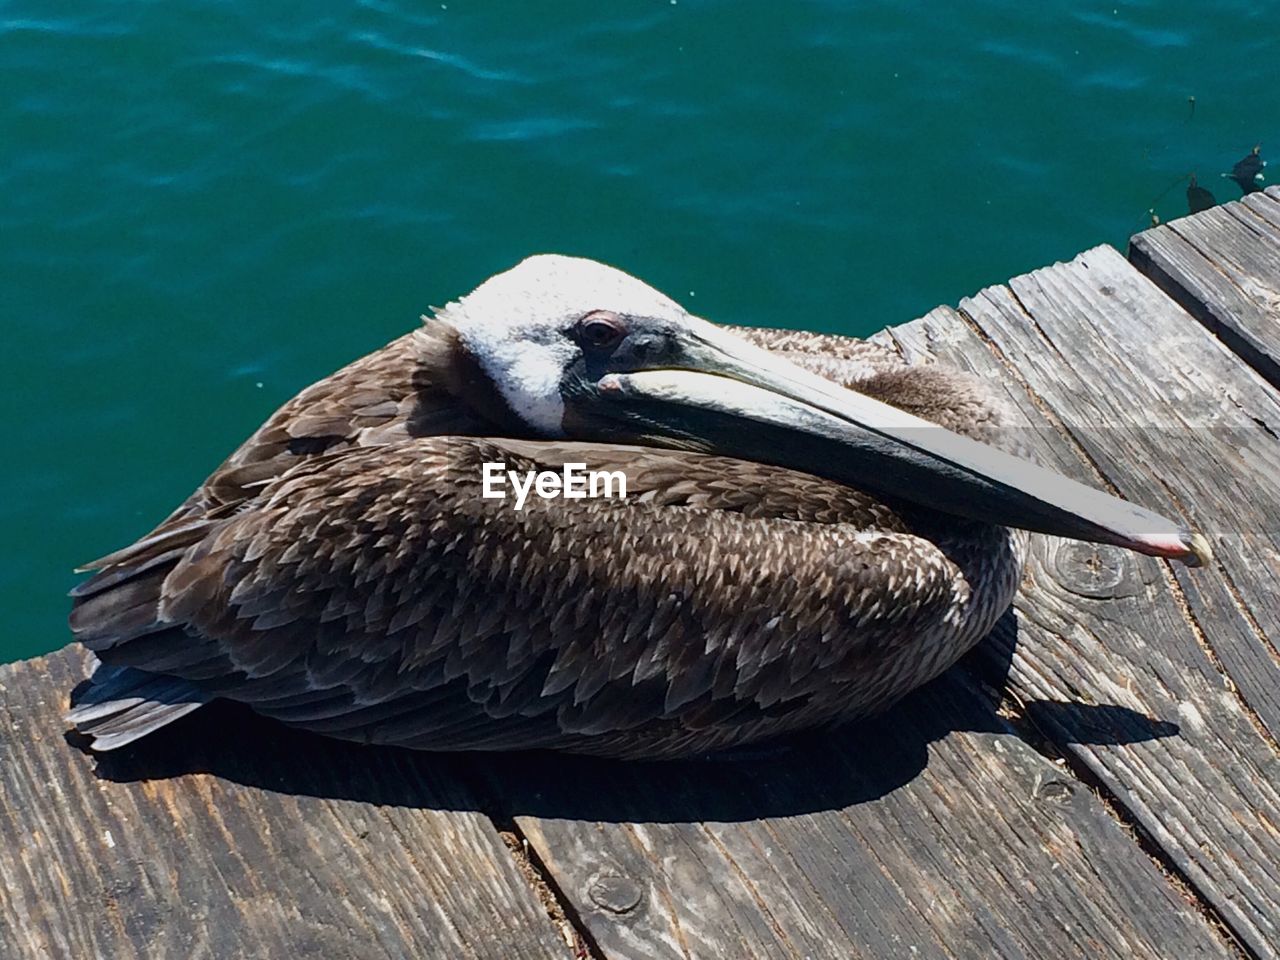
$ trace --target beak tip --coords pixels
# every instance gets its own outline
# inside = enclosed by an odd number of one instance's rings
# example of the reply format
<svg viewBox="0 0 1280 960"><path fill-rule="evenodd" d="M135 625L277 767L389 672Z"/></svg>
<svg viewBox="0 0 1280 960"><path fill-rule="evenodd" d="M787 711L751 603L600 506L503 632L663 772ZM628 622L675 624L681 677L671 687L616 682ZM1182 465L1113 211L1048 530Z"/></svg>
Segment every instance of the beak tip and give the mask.
<svg viewBox="0 0 1280 960"><path fill-rule="evenodd" d="M1128 541L1123 545L1140 553L1168 560L1176 560L1190 567L1201 567L1209 565L1213 559L1212 550L1206 537L1202 534L1187 527L1183 527L1174 532L1148 533L1139 535Z"/></svg>
<svg viewBox="0 0 1280 960"><path fill-rule="evenodd" d="M1205 536L1197 531L1188 530L1184 531L1184 539L1188 548L1188 553L1179 558L1185 564L1190 567L1198 567L1207 566L1213 561L1213 554L1209 542Z"/></svg>

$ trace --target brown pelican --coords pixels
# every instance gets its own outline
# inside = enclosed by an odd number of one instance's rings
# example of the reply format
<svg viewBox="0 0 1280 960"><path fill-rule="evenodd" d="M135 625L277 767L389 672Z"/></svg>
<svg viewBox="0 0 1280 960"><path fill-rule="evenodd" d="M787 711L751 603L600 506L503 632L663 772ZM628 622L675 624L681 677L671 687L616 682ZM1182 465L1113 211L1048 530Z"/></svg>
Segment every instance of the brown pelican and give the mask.
<svg viewBox="0 0 1280 960"><path fill-rule="evenodd" d="M590 261L549 255L530 258L439 311L423 327L302 391L267 420L176 512L144 538L90 566L98 572L75 590L71 629L100 659L90 687L67 717L103 751L129 743L218 697L236 700L284 723L344 739L433 750L551 748L613 756L660 757L702 752L866 714L942 672L983 636L1010 603L1019 578L1019 528L1100 542L1196 564L1208 554L1203 537L1159 516L998 450L1000 408L974 380L936 366L906 367L891 352L845 337L715 326L622 271ZM523 508L481 495L483 463L555 471L572 462L626 474L627 498L529 499Z"/></svg>

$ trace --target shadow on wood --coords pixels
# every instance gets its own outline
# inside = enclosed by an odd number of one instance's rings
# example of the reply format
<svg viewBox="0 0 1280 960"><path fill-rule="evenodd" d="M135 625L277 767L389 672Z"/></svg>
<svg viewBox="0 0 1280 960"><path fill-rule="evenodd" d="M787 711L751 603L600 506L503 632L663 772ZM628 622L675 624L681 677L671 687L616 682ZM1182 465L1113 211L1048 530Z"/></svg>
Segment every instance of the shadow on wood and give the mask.
<svg viewBox="0 0 1280 960"><path fill-rule="evenodd" d="M688 761L625 762L540 752L514 753L435 754L347 743L291 729L233 703L217 702L129 747L96 756L97 777L123 783L203 773L283 794L361 801L385 806L473 810L502 818L529 816L601 822L731 822L844 808L880 798L914 779L928 763L929 745L958 730L1006 734L1011 723L996 712L1016 640L1016 620L1008 615L987 640L956 669L904 700L886 714L835 730L806 733L780 742ZM1025 717L1053 730L1055 740L1095 744L1131 743L1176 734L1178 726L1116 706L1037 701L1026 705ZM470 789L441 793L439 782L455 778ZM68 731L68 743L85 750L84 739Z"/></svg>

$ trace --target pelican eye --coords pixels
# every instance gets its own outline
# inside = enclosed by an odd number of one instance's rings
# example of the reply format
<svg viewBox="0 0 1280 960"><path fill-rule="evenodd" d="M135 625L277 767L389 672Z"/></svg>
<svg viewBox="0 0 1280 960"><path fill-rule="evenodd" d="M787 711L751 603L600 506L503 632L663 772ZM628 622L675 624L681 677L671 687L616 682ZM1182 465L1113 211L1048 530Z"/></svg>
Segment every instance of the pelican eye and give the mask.
<svg viewBox="0 0 1280 960"><path fill-rule="evenodd" d="M605 350L614 347L626 335L626 329L621 319L615 314L603 311L586 315L578 324L578 338L583 345L595 350Z"/></svg>

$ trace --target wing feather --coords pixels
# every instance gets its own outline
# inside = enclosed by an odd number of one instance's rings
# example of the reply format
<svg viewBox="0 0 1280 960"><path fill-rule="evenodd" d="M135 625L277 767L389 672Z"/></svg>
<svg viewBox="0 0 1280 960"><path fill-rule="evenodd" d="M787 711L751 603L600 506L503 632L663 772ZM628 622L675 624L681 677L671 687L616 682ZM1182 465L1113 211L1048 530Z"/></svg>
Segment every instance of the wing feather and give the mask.
<svg viewBox="0 0 1280 960"><path fill-rule="evenodd" d="M854 700L864 665L903 631L880 629L871 608L879 571L899 565L917 571L908 603L923 624L955 600L956 564L935 544L913 532L913 520L851 489L778 468L650 448L423 434L475 428L422 398L432 392L416 373L413 338L403 338L302 393L274 415L156 532L99 562L103 570L77 589L72 628L114 669L161 675L195 693L185 704L226 696L294 725L356 740L444 750L553 746L619 752L626 732L644 728L634 747L653 753L716 740L703 734L810 709L810 693L845 681ZM557 469L568 461L628 474L628 500L530 501L523 512L479 495L480 463L503 460L513 469ZM850 385L901 365L893 354L860 342L771 331L739 332ZM109 709L76 714L112 745L170 715L124 688ZM800 583L812 594L797 602Z"/></svg>

